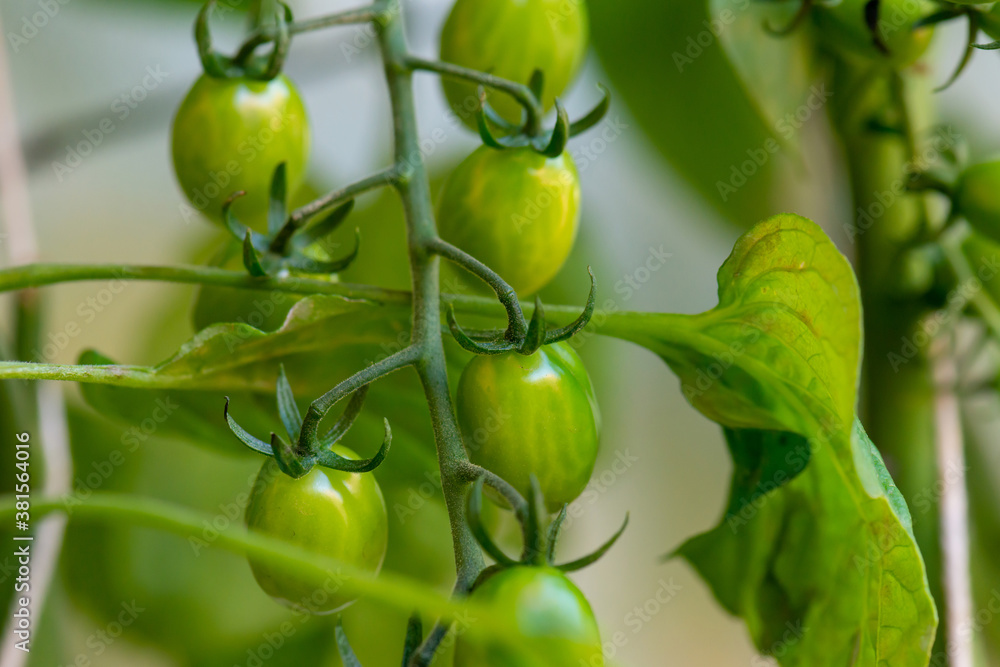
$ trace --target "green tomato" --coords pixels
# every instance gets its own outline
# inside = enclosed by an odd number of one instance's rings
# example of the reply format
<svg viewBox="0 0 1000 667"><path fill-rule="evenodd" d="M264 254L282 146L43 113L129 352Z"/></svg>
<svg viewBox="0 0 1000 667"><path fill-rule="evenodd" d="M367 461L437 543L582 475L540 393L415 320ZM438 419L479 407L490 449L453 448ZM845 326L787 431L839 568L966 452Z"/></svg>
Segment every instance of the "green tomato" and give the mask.
<svg viewBox="0 0 1000 667"><path fill-rule="evenodd" d="M957 183L954 196L958 211L969 223L976 232L994 241L1000 241L1000 159L968 167L960 176Z"/></svg>
<svg viewBox="0 0 1000 667"><path fill-rule="evenodd" d="M591 382L581 359L567 343L545 346L529 357L514 353L495 356L477 356L463 369L457 391L457 413L470 459L506 480L525 496L530 492L530 475L536 475L550 511L555 511L580 496L589 481L597 459L600 427L599 411Z"/></svg>
<svg viewBox="0 0 1000 667"><path fill-rule="evenodd" d="M294 192L302 184L309 151L309 129L305 107L297 90L286 77L280 76L268 82L244 79L221 79L203 75L194 85L183 101L175 117L172 132L172 148L174 168L182 189L194 208L216 221L221 221L222 204L236 191L244 190L247 194L236 202L232 210L239 220L259 231L265 231L270 186L274 170L282 162L287 163L287 191Z"/></svg>
<svg viewBox="0 0 1000 667"><path fill-rule="evenodd" d="M574 79L584 59L588 41L588 16L584 0L457 0L442 30L440 52L442 60L472 69L489 72L497 76L520 83L527 83L536 69L544 72L545 78L542 100L545 110L552 109L555 98L560 96ZM477 86L445 78L443 84L445 94L453 110L470 127L475 128L479 100ZM503 117L512 122L520 122L522 107L505 93L491 93L489 102Z"/></svg>
<svg viewBox="0 0 1000 667"><path fill-rule="evenodd" d="M882 61L893 67L904 67L912 64L924 54L933 35L933 29L930 25L913 31L913 26L916 21L934 11L934 4L923 0L881 0L876 32L889 52L884 53L877 48L872 33L867 24L865 13L868 0L844 0L838 4L827 7L816 7L814 14L819 27L818 34L835 49L847 55L854 55L870 60Z"/></svg>
<svg viewBox="0 0 1000 667"><path fill-rule="evenodd" d="M522 634L515 641L526 650L519 651L499 642L483 644L460 635L455 648L454 667L604 667L599 629L590 605L580 590L560 571L547 567L518 566L497 573L485 580L471 593L471 600L485 605L502 618L510 619Z"/></svg>
<svg viewBox="0 0 1000 667"><path fill-rule="evenodd" d="M962 250L974 274L982 281L984 290L995 303L1000 304L1000 277L998 273L1000 269L1000 244L977 234L971 234L962 242Z"/></svg>
<svg viewBox="0 0 1000 667"><path fill-rule="evenodd" d="M380 487L372 474L346 473L316 466L301 479L294 479L280 472L272 459L264 464L255 483L246 512L246 522L250 530L279 538L300 547L374 574L380 570L386 554L388 538L388 520L386 507ZM337 578L332 574L327 584L318 587L268 563L251 558L250 565L257 582L266 593L283 605L317 614L331 613L347 607L354 599L339 592ZM346 447L336 446L333 451L344 457L358 459L357 455Z"/></svg>
<svg viewBox="0 0 1000 667"><path fill-rule="evenodd" d="M440 235L498 272L519 294L526 295L538 291L553 279L565 263L574 244L578 230L581 194L578 174L572 159L566 152L556 158L547 158L528 148L499 150L481 146L454 170L442 189L437 210ZM463 276L462 283L481 290L479 283Z"/></svg>

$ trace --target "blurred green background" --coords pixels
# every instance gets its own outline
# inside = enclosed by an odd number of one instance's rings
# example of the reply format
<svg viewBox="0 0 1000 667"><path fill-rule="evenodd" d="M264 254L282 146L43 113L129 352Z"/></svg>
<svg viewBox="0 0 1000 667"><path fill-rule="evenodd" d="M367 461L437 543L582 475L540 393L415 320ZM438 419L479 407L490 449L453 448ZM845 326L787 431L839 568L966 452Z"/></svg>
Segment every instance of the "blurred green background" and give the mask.
<svg viewBox="0 0 1000 667"><path fill-rule="evenodd" d="M602 291L626 309L697 312L715 305L715 273L742 229L771 213L788 210L814 218L839 242L851 215L844 180L824 116L816 115L800 127L796 146L785 147L725 203L715 185L776 131L762 122L706 26L707 10L698 2L592 0L594 50L583 76L565 101L570 110L590 108L599 82L611 85L616 102L604 125L570 145L584 181L584 234L566 270L546 296L551 301L580 301L587 290L583 266L594 264ZM191 35L196 3L68 0L24 43L6 40L21 131L31 170L31 195L44 261L162 263L204 261L221 241L217 229L199 220L185 222L169 159L168 127L173 111L200 69ZM624 665L760 665L740 622L724 614L686 565L660 558L687 537L714 524L724 505L731 467L719 429L686 405L675 379L654 355L618 342L594 340L583 347L604 412L603 452L582 517L568 527L564 553L579 554L599 544L630 511L633 523L617 547L601 562L575 576L597 613L605 640L623 639L606 653ZM244 560L225 552L196 552L183 540L146 531L72 521L58 579L30 665L268 665L337 663L328 619L301 623L259 591ZM311 184L324 191L366 175L387 162L390 146L388 107L375 47L360 27L297 37L286 70L303 92L314 126ZM71 363L88 347L128 364L160 362L193 333L189 322L192 288L134 283L102 303L103 284L88 283L48 289L48 332L81 327L48 361ZM211 454L171 435L169 419L99 486L165 498L221 516L250 484L260 462L252 456ZM399 521L392 508L418 494L432 444L418 424L383 473L393 542L387 567L427 579L447 590L451 568L447 522L438 492L410 519ZM961 122L977 153L1000 144L1000 128L992 120L997 87L985 86L1000 65L992 55L982 53L945 99L944 117ZM352 280L400 285L399 206L383 198L362 199L356 221L368 240ZM77 388L67 388L73 408L74 458L81 479L126 445L131 424L104 420L82 405ZM397 664L405 620L362 602L345 613L345 622L365 666ZM477 137L446 123L444 99L433 76L420 76L417 90L422 131L445 128L447 138L427 157L439 175L477 146ZM407 2L412 46L431 57L449 0ZM42 6L37 0L4 0L0 12L4 34L20 32ZM115 129L67 173L67 149L109 117ZM933 78L942 79L956 54L958 35L949 28L936 37ZM354 6L351 2L311 0L292 3L300 17ZM102 639L131 605L142 610L111 642ZM672 254L659 271L637 273L654 249ZM162 82L136 94L150 69L161 73ZM375 397L369 412L380 409L392 419L390 399ZM649 276L638 290L624 290L625 279ZM351 436L371 444L371 427ZM274 635L289 620L295 632ZM396 244L372 248L396 233ZM679 69L677 52L692 60ZM222 39L236 40L236 25Z"/></svg>

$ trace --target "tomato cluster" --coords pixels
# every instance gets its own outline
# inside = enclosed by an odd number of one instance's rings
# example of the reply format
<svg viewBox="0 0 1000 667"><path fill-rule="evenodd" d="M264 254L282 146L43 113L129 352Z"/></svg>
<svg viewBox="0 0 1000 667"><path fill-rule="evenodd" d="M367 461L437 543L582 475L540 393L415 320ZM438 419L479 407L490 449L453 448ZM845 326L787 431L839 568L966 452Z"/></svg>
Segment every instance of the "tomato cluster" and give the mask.
<svg viewBox="0 0 1000 667"><path fill-rule="evenodd" d="M577 352L559 336L516 352L475 356L462 372L457 389L457 414L470 461L505 481L524 498L541 499L553 514L582 494L595 468L601 419L591 381ZM581 196L578 172L556 129L546 141L512 98L492 94L493 124L508 130L507 142L487 142L457 167L441 189L436 211L440 237L490 268L523 297L538 292L554 279L572 250L578 231ZM293 84L284 76L263 80L215 73L199 78L181 105L173 125L173 161L180 185L193 206L211 219L222 220L225 203L238 191L246 192L231 208L237 220L258 231L266 229L276 168L284 163L285 186L293 194L302 182L309 149L309 129L305 107ZM345 472L318 465L290 469L275 448L258 475L244 516L248 528L369 573L378 573L387 552L388 526L386 506L379 484L369 472ZM544 111L549 111L580 69L587 48L588 15L583 0L457 0L441 36L441 56L445 61L528 85ZM592 610L580 591L549 561L526 559L483 578L471 596L517 621L539 666L581 660L590 665L602 665L600 638ZM251 554L250 567L261 588L279 603L315 614L339 612L353 601L333 579L322 586L315 578L292 574L271 560ZM278 328L295 299L272 305L266 293L207 288L199 294L194 315L199 328L218 322L244 321L265 331ZM501 646L459 641L454 665L498 667L524 664L524 656ZM474 85L449 80L444 91L455 111L474 126L474 111L485 114ZM214 263L236 269L248 250L232 245ZM347 461L358 461L354 452L335 444L331 451ZM250 321L250 297L261 301L256 321ZM512 49L510 35L518 34L520 46Z"/></svg>

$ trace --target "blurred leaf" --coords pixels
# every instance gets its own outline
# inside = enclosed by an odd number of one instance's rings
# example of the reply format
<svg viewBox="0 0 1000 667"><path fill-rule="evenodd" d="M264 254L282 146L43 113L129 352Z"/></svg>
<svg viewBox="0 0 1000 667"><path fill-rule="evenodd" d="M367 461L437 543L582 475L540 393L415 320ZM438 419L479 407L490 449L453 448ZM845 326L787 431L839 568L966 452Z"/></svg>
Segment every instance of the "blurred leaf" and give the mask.
<svg viewBox="0 0 1000 667"><path fill-rule="evenodd" d="M612 316L603 332L639 343L661 356L680 377L685 395L704 414L725 427L735 466L729 509L718 527L687 542L678 551L701 573L727 610L744 618L757 647L788 666L924 667L927 663L938 622L923 563L912 533L910 514L876 450L854 417L861 342L861 312L858 288L851 267L817 225L796 215L781 215L762 222L743 235L719 272L719 306L695 316L628 313Z"/></svg>
<svg viewBox="0 0 1000 667"><path fill-rule="evenodd" d="M803 24L794 27L801 1L781 2L750 2L748 7L747 0L709 0L709 11L717 25L726 26L718 35L732 67L739 77L747 96L757 109L765 126L775 129L778 140L792 146L796 145L797 135L794 115L808 98L813 80L814 51L810 33ZM790 33L776 36L768 32L790 29Z"/></svg>
<svg viewBox="0 0 1000 667"><path fill-rule="evenodd" d="M591 0L592 38L601 62L616 91L616 99L622 99L654 147L721 215L742 226L772 213L770 204L774 162L771 150L778 140L773 129L762 123L756 106L748 97L716 36L730 28L711 21L706 1L666 2L659 0L635 0L626 7L614 0ZM750 159L754 173L748 177L739 168ZM720 184L734 184L735 192L720 193Z"/></svg>

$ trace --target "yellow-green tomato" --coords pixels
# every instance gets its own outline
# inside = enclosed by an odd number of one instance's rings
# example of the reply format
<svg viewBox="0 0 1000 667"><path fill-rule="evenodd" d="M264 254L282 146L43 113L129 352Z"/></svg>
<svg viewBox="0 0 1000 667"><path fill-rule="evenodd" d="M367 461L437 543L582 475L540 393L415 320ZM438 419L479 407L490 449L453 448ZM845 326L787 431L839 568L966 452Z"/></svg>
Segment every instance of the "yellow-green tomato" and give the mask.
<svg viewBox="0 0 1000 667"><path fill-rule="evenodd" d="M386 506L379 485L371 473L346 473L316 466L303 478L295 479L280 472L274 460L268 460L262 468L253 489L246 513L246 523L250 530L281 539L294 545L374 574L380 570L386 554L388 538L388 522ZM250 565L257 582L266 593L283 605L317 614L332 613L349 605L355 599L340 591L341 576L332 571L325 582L305 580L269 563L250 557ZM346 458L358 459L357 455L347 447L336 446L333 451Z"/></svg>
<svg viewBox="0 0 1000 667"><path fill-rule="evenodd" d="M955 191L955 200L958 212L965 218L976 232L996 242L1000 242L1000 159L971 166L962 173L958 180Z"/></svg>
<svg viewBox="0 0 1000 667"><path fill-rule="evenodd" d="M236 202L232 210L240 221L260 231L266 231L268 199L274 170L282 162L287 164L287 190L294 193L302 183L309 152L309 127L305 107L295 86L284 75L267 82L240 78L214 78L204 74L193 86L177 111L172 130L172 151L174 168L182 189L193 207L213 220L220 221L222 205L234 192L242 190L248 194Z"/></svg>
<svg viewBox="0 0 1000 667"><path fill-rule="evenodd" d="M581 193L578 174L571 156L565 152L557 158L547 158L528 148L497 150L484 146L474 152L455 169L443 187L438 204L438 224L441 237L469 253L497 272L522 296L536 292L552 280L565 263L574 244L578 229Z"/></svg>
<svg viewBox="0 0 1000 667"><path fill-rule="evenodd" d="M876 46L875 38L866 20L867 0L844 0L837 5L815 7L814 14L819 27L818 34L833 48L843 54L883 62L892 67L904 67L913 63L924 54L933 35L933 26L928 26L913 30L915 22L934 11L936 5L926 0L881 0L874 33L889 52L885 53Z"/></svg>
<svg viewBox="0 0 1000 667"><path fill-rule="evenodd" d="M590 605L580 590L560 571L550 567L518 566L492 575L473 591L470 599L486 606L498 616L509 620L519 632L519 636L508 638L514 646L498 641L484 643L461 635L456 643L454 667L604 667L599 629Z"/></svg>
<svg viewBox="0 0 1000 667"><path fill-rule="evenodd" d="M567 343L544 346L530 357L513 353L495 356L477 356L462 371L457 392L457 412L465 443L471 460L501 477L527 498L531 488L530 477L536 475L549 510L555 511L577 498L587 486L595 465L599 447L600 414L591 382L581 359Z"/></svg>
<svg viewBox="0 0 1000 667"><path fill-rule="evenodd" d="M588 15L584 0L457 0L442 30L440 52L441 60L488 73L526 85L536 69L544 72L545 80L542 101L546 110L552 108L555 98L560 96L574 79L584 59L588 41ZM443 79L444 92L453 110L469 127L475 127L479 99L476 85L448 79ZM490 104L506 119L515 123L521 120L521 106L506 94L490 92Z"/></svg>

